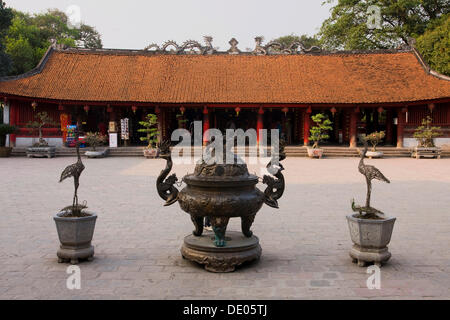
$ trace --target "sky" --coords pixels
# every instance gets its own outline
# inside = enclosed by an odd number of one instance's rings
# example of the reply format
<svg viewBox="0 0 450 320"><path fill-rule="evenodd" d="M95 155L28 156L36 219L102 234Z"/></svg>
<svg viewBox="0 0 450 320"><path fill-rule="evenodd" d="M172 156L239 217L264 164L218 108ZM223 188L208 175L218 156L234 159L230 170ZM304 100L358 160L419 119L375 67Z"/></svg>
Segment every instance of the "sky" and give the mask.
<svg viewBox="0 0 450 320"><path fill-rule="evenodd" d="M255 36L263 36L266 42L272 40L280 36L292 34L306 34L311 36L317 33L323 21L330 16L331 5L322 5L323 0L162 0L128 0L124 1L110 0L4 0L8 7L30 13L41 13L50 8L56 8L68 13L75 21L80 17L82 22L95 27L102 36L104 48L141 49L152 43L160 45L168 40L173 40L180 44L187 40L196 40L203 43L203 36L208 35L214 37L213 46L226 51L230 46L227 42L234 36L239 42L238 48L243 51L247 48L255 48Z"/></svg>

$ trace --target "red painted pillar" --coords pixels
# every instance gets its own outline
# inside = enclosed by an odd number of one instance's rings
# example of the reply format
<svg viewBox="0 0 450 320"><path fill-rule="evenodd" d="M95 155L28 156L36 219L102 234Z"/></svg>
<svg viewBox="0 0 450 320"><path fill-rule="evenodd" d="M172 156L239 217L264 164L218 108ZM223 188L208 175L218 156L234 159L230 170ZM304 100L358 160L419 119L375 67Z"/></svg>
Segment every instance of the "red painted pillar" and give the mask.
<svg viewBox="0 0 450 320"><path fill-rule="evenodd" d="M264 129L264 121L263 117L264 113L264 109L261 107L260 107L257 114L257 124L256 128L257 132L257 144L259 145L261 138L262 131L260 131Z"/></svg>
<svg viewBox="0 0 450 320"><path fill-rule="evenodd" d="M209 118L209 112L206 106L205 106L203 110L203 144L205 145L209 140L209 136L207 135L207 131L208 131L210 127Z"/></svg>
<svg viewBox="0 0 450 320"><path fill-rule="evenodd" d="M309 108L303 112L303 126L304 128L303 133L304 141L304 145L307 146L309 145L309 141L311 124L311 120L310 116L312 112L312 111L311 107L307 107Z"/></svg>
<svg viewBox="0 0 450 320"><path fill-rule="evenodd" d="M162 137L163 131L163 122L161 110L157 105L155 108L155 114L157 117L157 129L159 133L158 138L158 143L161 143L163 140L163 135Z"/></svg>
<svg viewBox="0 0 450 320"><path fill-rule="evenodd" d="M355 108L355 109L351 111L350 120L350 148L356 148L357 144L357 125L359 110L359 108Z"/></svg>
<svg viewBox="0 0 450 320"><path fill-rule="evenodd" d="M14 103L11 100L10 102L10 106L9 110L10 116L10 125L15 126L17 125L17 120L18 122L17 115L17 110L18 106ZM16 134L10 134L10 147L12 147L16 145Z"/></svg>
<svg viewBox="0 0 450 320"><path fill-rule="evenodd" d="M392 111L391 109L387 109L386 112L386 143L388 144L392 144L393 132L393 118Z"/></svg>
<svg viewBox="0 0 450 320"><path fill-rule="evenodd" d="M401 148L403 147L404 139L404 128L406 121L406 116L407 108L402 108L402 109L398 111L398 116L397 135L397 148Z"/></svg>

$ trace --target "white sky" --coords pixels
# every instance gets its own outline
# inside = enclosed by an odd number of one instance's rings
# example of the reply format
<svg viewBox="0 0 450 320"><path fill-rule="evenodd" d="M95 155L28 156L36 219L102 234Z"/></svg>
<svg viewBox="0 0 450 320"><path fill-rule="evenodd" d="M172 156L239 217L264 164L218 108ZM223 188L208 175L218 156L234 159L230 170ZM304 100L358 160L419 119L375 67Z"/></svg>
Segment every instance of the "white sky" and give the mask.
<svg viewBox="0 0 450 320"><path fill-rule="evenodd" d="M203 42L203 35L210 35L214 37L213 45L221 50L228 50L229 46L228 42L233 36L240 42L238 46L243 51L247 48L254 48L254 36L263 36L268 41L283 35L295 34L299 35L303 34L314 35L319 29L323 21L329 17L330 4L322 6L323 0L189 0L128 0L124 1L112 0L4 0L8 6L25 12L34 13L44 12L49 8L57 8L64 12L72 5L78 6L81 11L81 19L84 23L94 26L101 33L103 42L105 48L142 49L150 43L156 43L160 45L167 40L174 40L179 44L190 39Z"/></svg>

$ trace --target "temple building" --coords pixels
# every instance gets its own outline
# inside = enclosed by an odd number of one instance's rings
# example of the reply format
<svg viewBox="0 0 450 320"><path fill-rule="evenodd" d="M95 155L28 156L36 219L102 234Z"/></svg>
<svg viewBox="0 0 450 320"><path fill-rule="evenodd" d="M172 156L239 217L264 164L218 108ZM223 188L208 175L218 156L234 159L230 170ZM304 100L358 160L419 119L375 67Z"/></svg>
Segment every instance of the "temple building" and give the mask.
<svg viewBox="0 0 450 320"><path fill-rule="evenodd" d="M252 52L240 52L237 40L231 39L229 51L217 52L211 45L212 38L205 37L206 46L191 40L180 46L170 41L161 47L154 44L143 50L79 49L51 46L35 69L18 76L0 78L0 100L3 104L4 122L20 127L18 132L9 137L9 145L21 147L32 145L33 136L26 124L35 118L37 112L46 111L54 120L56 124L44 127L44 135L53 145L64 146L68 125L77 125L81 132L96 132L119 131L120 140L121 119L128 119L127 145L140 145L139 123L149 112L158 115L159 128L163 138L169 138L173 130L179 128L189 129L193 121L203 121L203 128L280 129L290 145L307 145L312 122L311 114L326 113L334 124L328 144L356 147L358 135L382 130L386 131L385 145L401 147L414 146L413 132L427 115L432 116L434 125L442 127L444 135L436 140L438 145L450 144L450 78L431 70L414 47L391 50L360 52L323 52L317 46L307 50L298 43L286 48L273 42L263 47L260 38L256 38L256 49ZM119 140L119 147L126 141Z"/></svg>

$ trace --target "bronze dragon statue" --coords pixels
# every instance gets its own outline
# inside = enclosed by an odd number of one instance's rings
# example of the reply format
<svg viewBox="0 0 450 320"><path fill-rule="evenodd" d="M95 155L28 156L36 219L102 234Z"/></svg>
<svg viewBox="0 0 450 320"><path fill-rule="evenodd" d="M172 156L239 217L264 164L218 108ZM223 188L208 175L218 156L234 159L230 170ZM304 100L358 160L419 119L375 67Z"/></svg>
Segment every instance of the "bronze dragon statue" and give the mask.
<svg viewBox="0 0 450 320"><path fill-rule="evenodd" d="M284 160L286 157L284 149L286 142L281 138L278 152L273 152L271 160L266 167L269 173L275 177L264 175L262 182L268 186L264 191L265 199L265 203L269 206L277 209L279 208L277 200L281 198L284 192L285 188L285 180L282 172L284 168L280 162Z"/></svg>
<svg viewBox="0 0 450 320"><path fill-rule="evenodd" d="M165 206L169 206L177 202L179 190L174 186L178 181L176 174L168 175L172 169L173 164L171 156L170 145L170 141L164 141L158 145L160 153L159 157L166 160L166 168L162 170L156 181L156 185L159 196L164 200L166 200Z"/></svg>

